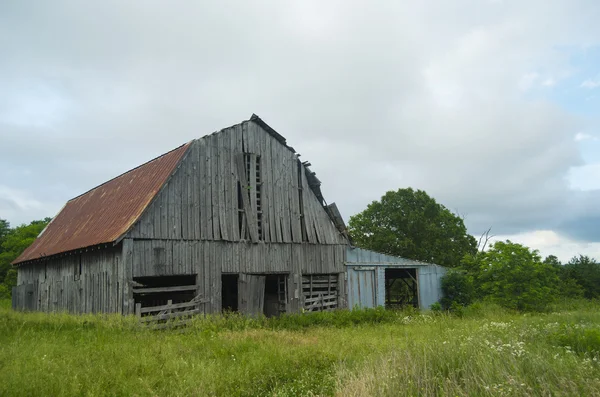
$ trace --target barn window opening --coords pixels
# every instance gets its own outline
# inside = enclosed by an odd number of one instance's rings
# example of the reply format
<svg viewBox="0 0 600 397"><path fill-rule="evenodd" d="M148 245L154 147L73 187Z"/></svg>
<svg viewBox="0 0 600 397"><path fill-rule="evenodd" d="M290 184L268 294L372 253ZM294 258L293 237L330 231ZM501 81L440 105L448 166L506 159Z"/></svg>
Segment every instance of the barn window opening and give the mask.
<svg viewBox="0 0 600 397"><path fill-rule="evenodd" d="M144 277L133 277L133 297L137 308L139 303L141 308L155 307L167 305L169 301L173 304L184 303L190 302L196 298L196 274L187 274L185 275L162 276Z"/></svg>
<svg viewBox="0 0 600 397"><path fill-rule="evenodd" d="M338 274L322 274L318 275L302 275L302 292L304 299L304 311L325 311L332 310L338 307Z"/></svg>
<svg viewBox="0 0 600 397"><path fill-rule="evenodd" d="M265 292L263 313L267 317L273 317L278 316L286 312L287 298L287 275L283 274L275 274L271 275L267 275L265 279Z"/></svg>
<svg viewBox="0 0 600 397"><path fill-rule="evenodd" d="M75 265L74 274L74 279L75 281L80 280L80 279L82 272L82 256L80 253L78 256L78 259Z"/></svg>
<svg viewBox="0 0 600 397"><path fill-rule="evenodd" d="M247 220L248 215L244 206L244 199L248 200L251 210L256 216L256 229L258 240L264 240L263 225L263 186L262 177L261 156L251 153L243 153L243 181L238 181L237 190L238 226L241 239L246 239L250 237L251 231L247 230L248 223ZM241 172L241 168L237 168Z"/></svg>
<svg viewBox="0 0 600 397"><path fill-rule="evenodd" d="M385 270L385 308L400 308L408 306L418 307L418 286L416 269L397 269L389 268Z"/></svg>
<svg viewBox="0 0 600 397"><path fill-rule="evenodd" d="M256 162L254 172L256 190L255 188L256 200L257 223L258 229L258 236L259 240L264 240L263 235L263 222L262 224L263 216L262 205L261 201L262 195L262 186L261 157L256 155Z"/></svg>
<svg viewBox="0 0 600 397"><path fill-rule="evenodd" d="M222 274L221 280L222 286L222 312L238 312L238 286L239 274Z"/></svg>
<svg viewBox="0 0 600 397"><path fill-rule="evenodd" d="M303 168L302 163L297 159L298 188L299 206L299 213L301 229L302 237L302 242L308 242L308 237L306 227L306 222L304 214L302 178Z"/></svg>

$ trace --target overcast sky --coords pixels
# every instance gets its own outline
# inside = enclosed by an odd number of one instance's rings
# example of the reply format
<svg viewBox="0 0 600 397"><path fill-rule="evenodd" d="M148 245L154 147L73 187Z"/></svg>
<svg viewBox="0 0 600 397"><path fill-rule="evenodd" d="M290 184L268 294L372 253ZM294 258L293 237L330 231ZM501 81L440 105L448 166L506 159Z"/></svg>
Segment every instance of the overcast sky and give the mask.
<svg viewBox="0 0 600 397"><path fill-rule="evenodd" d="M411 187L425 190L442 204L464 216L470 232L476 236L489 227L501 238L509 238L565 260L580 252L600 259L600 2L596 0L485 0L357 2L347 1L238 1L102 1L0 1L0 216L15 225L56 214L68 199L179 145L257 114L286 138L319 175L327 201L337 203L346 220L391 189Z"/></svg>

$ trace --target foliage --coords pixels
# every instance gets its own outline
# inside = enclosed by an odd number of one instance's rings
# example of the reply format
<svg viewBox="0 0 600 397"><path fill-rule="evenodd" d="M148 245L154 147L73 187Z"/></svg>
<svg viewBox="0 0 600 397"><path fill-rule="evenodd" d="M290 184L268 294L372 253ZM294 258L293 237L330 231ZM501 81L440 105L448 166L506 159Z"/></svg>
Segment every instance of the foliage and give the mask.
<svg viewBox="0 0 600 397"><path fill-rule="evenodd" d="M16 285L17 277L17 271L12 267L11 262L15 259L31 244L50 221L50 217L43 220L32 221L29 225L22 225L11 229L9 223L5 220L0 219L0 298L10 296L12 286Z"/></svg>
<svg viewBox="0 0 600 397"><path fill-rule="evenodd" d="M445 310L451 310L452 307L456 308L470 305L473 301L475 297L475 290L472 276L463 271L456 270L452 270L442 277L441 284L443 295L444 295L440 302L442 306Z"/></svg>
<svg viewBox="0 0 600 397"><path fill-rule="evenodd" d="M464 258L463 263L464 267L470 271L474 278L475 287L478 291L478 296L511 309L530 311L536 311L545 310L549 304L553 302L559 292L559 283L558 270L555 266L542 262L538 252L519 244L513 243L508 240L495 242L486 252L481 252L474 256Z"/></svg>
<svg viewBox="0 0 600 397"><path fill-rule="evenodd" d="M580 286L584 297L588 299L595 299L600 298L600 264L594 259L583 255L579 255L581 256L572 258L568 263L564 265L564 272L563 279L573 279L576 284Z"/></svg>
<svg viewBox="0 0 600 397"><path fill-rule="evenodd" d="M359 247L402 257L434 263L449 267L456 267L464 255L468 253L474 254L476 250L476 240L468 234L462 218L454 214L445 207L437 202L423 191L409 188L388 192L378 201L374 201L362 212L351 217L349 221L349 230L354 241Z"/></svg>
<svg viewBox="0 0 600 397"><path fill-rule="evenodd" d="M187 329L168 331L152 331L139 328L135 319L114 315L73 315L12 312L0 303L0 369L3 373L0 395L71 396L129 395L144 396L169 395L285 396L345 396L450 395L454 396L487 395L527 396L534 395L597 395L600 388L600 369L595 354L600 321L600 311L598 305L542 315L524 315L508 312L493 305L478 303L476 312L466 308L463 317L396 312L377 314L394 321L356 323L332 320L325 326L315 324L297 329L273 328L274 322L258 323L249 318L252 327L239 326L240 318L200 318ZM287 324L295 324L293 317L310 318L313 314L300 314L286 319ZM347 312L331 312L326 316L346 318ZM366 319L375 314L365 312Z"/></svg>

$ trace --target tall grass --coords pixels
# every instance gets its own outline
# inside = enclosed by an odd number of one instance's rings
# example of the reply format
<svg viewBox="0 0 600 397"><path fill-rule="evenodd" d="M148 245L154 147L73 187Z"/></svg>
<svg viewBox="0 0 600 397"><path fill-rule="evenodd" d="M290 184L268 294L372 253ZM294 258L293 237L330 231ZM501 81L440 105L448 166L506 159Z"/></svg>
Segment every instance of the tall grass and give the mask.
<svg viewBox="0 0 600 397"><path fill-rule="evenodd" d="M465 310L462 317L376 310L295 315L272 319L251 319L235 315L200 318L183 330L152 331L140 328L135 320L114 315L95 315L73 316L65 314L14 313L4 304L0 304L0 395L76 395L191 396L196 395L259 396L336 395L343 396L404 395L600 395L599 347L595 338L600 332L599 305L572 306L567 310L537 315L512 313L490 305L476 305Z"/></svg>

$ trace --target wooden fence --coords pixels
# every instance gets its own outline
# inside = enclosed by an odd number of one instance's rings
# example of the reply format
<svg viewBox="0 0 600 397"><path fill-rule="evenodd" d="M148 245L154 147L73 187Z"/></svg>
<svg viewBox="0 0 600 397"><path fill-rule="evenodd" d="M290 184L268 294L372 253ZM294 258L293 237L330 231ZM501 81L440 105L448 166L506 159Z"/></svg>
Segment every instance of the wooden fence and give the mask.
<svg viewBox="0 0 600 397"><path fill-rule="evenodd" d="M142 307L140 303L136 303L135 312L141 323L153 329L173 328L183 326L189 323L193 316L205 313L203 306L209 299L201 299L200 296L197 296L189 302L177 303L173 303L169 299L166 305L147 307Z"/></svg>

